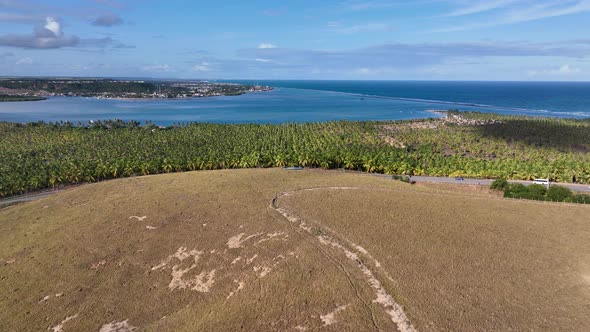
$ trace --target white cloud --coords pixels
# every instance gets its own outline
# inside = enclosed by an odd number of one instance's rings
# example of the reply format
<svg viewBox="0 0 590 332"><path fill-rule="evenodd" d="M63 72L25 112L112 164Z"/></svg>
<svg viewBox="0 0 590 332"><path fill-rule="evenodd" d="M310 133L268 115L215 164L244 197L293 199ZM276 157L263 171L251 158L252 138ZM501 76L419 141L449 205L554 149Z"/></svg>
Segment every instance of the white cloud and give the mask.
<svg viewBox="0 0 590 332"><path fill-rule="evenodd" d="M15 62L17 63L14 64L19 65L31 65L33 64L33 60L29 57L24 57L26 58L22 58Z"/></svg>
<svg viewBox="0 0 590 332"><path fill-rule="evenodd" d="M272 60L259 58L256 58L255 61L260 62L266 63L271 62L272 62Z"/></svg>
<svg viewBox="0 0 590 332"><path fill-rule="evenodd" d="M193 66L192 69L194 71L202 72L206 72L211 70L210 67L210 63L206 62L200 62L202 63Z"/></svg>
<svg viewBox="0 0 590 332"><path fill-rule="evenodd" d="M530 76L570 76L579 74L581 72L580 68L570 66L568 63L559 67L548 68L542 69L536 69L528 70L527 73Z"/></svg>
<svg viewBox="0 0 590 332"><path fill-rule="evenodd" d="M52 17L46 17L44 25L39 25L35 27L33 33L29 35L18 35L12 34L0 35L0 46L18 47L22 48L45 49L51 49L76 46L80 43L80 39L75 36L65 37L61 29L61 23Z"/></svg>
<svg viewBox="0 0 590 332"><path fill-rule="evenodd" d="M276 48L277 46L271 43L263 42L265 43L261 43L258 47L258 49L269 49Z"/></svg>
<svg viewBox="0 0 590 332"><path fill-rule="evenodd" d="M448 14L448 16L460 16L476 14L502 8L515 3L520 0L496 0L494 1L476 1L470 2L468 6L466 6Z"/></svg>
<svg viewBox="0 0 590 332"><path fill-rule="evenodd" d="M57 37L61 36L62 34L61 28L61 24L53 18L51 17L47 17L46 19L46 23L44 27L45 29L50 31Z"/></svg>
<svg viewBox="0 0 590 332"><path fill-rule="evenodd" d="M515 24L555 17L578 14L590 11L590 0L565 0L537 1L533 2L524 0L515 1L505 0L496 0L498 1L481 2L458 10L447 15L450 16L463 16L485 12L495 9L500 10L497 14L489 17L486 21L480 20L473 22L455 26L431 30L430 32L452 32L486 28L503 25Z"/></svg>
<svg viewBox="0 0 590 332"><path fill-rule="evenodd" d="M142 68L144 71L153 72L173 72L175 71L172 67L167 64L155 64L153 65L145 66Z"/></svg>
<svg viewBox="0 0 590 332"><path fill-rule="evenodd" d="M578 1L562 1L537 4L520 8L512 11L508 13L506 20L509 23L516 23L542 19L546 18L570 15L590 11L590 0L582 0Z"/></svg>

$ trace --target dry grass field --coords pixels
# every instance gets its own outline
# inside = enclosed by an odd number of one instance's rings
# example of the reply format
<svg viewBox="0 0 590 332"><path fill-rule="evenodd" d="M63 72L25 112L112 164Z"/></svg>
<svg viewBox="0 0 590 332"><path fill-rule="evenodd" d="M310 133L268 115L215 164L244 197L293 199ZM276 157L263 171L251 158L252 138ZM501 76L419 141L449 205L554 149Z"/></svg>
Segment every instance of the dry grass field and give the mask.
<svg viewBox="0 0 590 332"><path fill-rule="evenodd" d="M32 202L0 208L0 331L119 331L408 331L545 330L590 331L590 207L521 201L504 200L482 190L455 190L451 187L414 186L382 178L319 170L254 169L182 173L122 179L81 186Z"/></svg>

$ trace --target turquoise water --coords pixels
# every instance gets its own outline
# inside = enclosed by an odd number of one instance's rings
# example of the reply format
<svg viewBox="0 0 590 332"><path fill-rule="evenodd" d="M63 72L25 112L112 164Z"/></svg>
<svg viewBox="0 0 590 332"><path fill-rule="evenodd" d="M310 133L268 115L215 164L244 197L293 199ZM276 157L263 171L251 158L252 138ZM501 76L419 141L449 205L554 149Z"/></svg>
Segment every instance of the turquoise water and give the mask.
<svg viewBox="0 0 590 332"><path fill-rule="evenodd" d="M454 109L512 114L581 118L590 117L590 83L533 83L511 82L424 82L378 81L257 81L276 87L275 91L248 94L240 96L201 98L174 100L117 100L71 97L56 97L36 102L0 103L0 121L18 122L49 121L66 121L86 123L91 120L114 119L148 121L164 126L189 122L250 123L316 122L334 120L391 120L436 117L430 110L441 110Z"/></svg>

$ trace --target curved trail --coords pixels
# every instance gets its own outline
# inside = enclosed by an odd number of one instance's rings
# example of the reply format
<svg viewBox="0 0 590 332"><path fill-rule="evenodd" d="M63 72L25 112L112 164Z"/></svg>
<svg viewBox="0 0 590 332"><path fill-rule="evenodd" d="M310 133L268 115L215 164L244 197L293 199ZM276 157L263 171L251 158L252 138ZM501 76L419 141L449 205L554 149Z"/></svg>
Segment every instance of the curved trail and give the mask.
<svg viewBox="0 0 590 332"><path fill-rule="evenodd" d="M359 245L343 237L331 229L315 221L313 222L332 235L314 235L311 226L285 208L277 206L279 199L299 192L327 190L353 190L378 189L370 187L315 187L280 193L272 199L270 206L291 223L295 224L301 229L312 235L323 245L333 248L340 252L355 263L359 270L363 274L365 283L373 290L376 297L373 302L382 306L385 312L396 325L400 332L413 332L417 331L408 318L403 309L387 291L377 277L375 272L376 268L390 280L394 281L375 258L365 249ZM370 267L359 258L362 256L366 257L374 262L375 267Z"/></svg>

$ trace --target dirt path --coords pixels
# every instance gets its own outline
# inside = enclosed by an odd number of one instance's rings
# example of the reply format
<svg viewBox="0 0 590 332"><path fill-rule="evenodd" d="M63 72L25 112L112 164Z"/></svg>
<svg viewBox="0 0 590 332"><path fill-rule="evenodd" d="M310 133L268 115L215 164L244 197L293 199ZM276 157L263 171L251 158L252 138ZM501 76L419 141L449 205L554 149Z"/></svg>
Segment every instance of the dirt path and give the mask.
<svg viewBox="0 0 590 332"><path fill-rule="evenodd" d="M379 277L381 275L386 276L389 280L393 281L390 275L382 268L380 263L365 249L359 245L347 239L326 226L314 221L313 226L319 226L322 230L317 234L312 226L304 221L289 210L283 207L279 207L279 202L280 198L301 192L309 191L330 190L355 190L370 189L366 187L317 187L284 192L281 193L271 200L271 207L282 215L288 221L314 237L321 245L333 248L355 263L354 266L356 266L363 276L363 280L374 292L375 297L372 302L380 305L391 320L397 327L400 332L413 332L417 331L408 318L400 304L396 302L392 295L388 293ZM374 262L372 266L364 261L369 261Z"/></svg>

